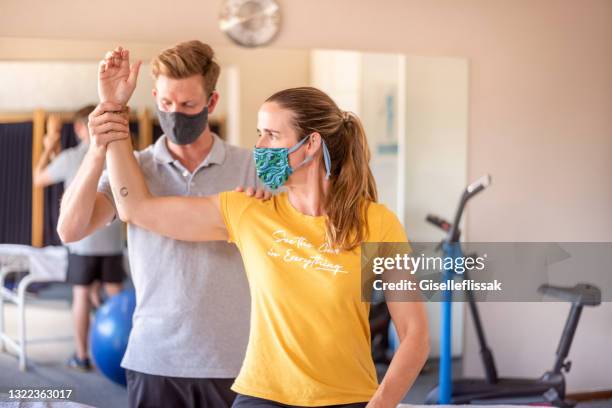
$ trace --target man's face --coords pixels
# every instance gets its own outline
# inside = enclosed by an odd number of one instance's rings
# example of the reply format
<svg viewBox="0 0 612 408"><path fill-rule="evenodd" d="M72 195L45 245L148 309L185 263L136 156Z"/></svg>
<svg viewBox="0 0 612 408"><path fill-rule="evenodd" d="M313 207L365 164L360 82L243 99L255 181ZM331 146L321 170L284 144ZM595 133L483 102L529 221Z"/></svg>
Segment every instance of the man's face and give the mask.
<svg viewBox="0 0 612 408"><path fill-rule="evenodd" d="M75 133L80 140L86 143L89 142L89 131L87 125L86 119L84 120L76 120L73 125Z"/></svg>
<svg viewBox="0 0 612 408"><path fill-rule="evenodd" d="M169 112L178 112L190 115L196 114L202 111L208 103L209 109L209 113L212 113L215 103L211 103L213 98L216 103L216 93L209 104L209 100L208 95L204 88L203 79L201 75L195 75L181 79L175 79L160 75L155 82L155 87L153 90L153 96L155 97L158 108L162 111Z"/></svg>

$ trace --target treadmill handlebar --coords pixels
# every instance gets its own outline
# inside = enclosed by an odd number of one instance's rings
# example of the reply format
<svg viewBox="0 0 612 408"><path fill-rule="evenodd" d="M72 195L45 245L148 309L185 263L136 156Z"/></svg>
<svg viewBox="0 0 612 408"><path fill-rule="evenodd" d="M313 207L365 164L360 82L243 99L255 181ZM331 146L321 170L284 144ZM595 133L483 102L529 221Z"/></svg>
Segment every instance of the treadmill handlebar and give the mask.
<svg viewBox="0 0 612 408"><path fill-rule="evenodd" d="M436 226L446 232L448 232L451 228L451 223L440 217L436 215L430 214L429 213L426 217L426 221Z"/></svg>
<svg viewBox="0 0 612 408"><path fill-rule="evenodd" d="M488 174L486 174L471 184L467 186L465 191L466 199L468 199L475 195L489 186L491 182L491 176Z"/></svg>

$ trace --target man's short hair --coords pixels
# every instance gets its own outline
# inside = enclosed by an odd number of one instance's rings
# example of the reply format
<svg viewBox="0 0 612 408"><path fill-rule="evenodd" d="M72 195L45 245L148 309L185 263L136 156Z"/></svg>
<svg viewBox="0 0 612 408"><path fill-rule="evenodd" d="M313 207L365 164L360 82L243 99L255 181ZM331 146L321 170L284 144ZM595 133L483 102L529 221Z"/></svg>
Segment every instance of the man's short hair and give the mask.
<svg viewBox="0 0 612 408"><path fill-rule="evenodd" d="M73 122L75 123L79 121L80 121L86 125L87 125L89 116L94 110L96 106L94 105L86 105L75 112L73 116Z"/></svg>
<svg viewBox="0 0 612 408"><path fill-rule="evenodd" d="M151 66L152 74L155 80L161 75L176 79L183 79L195 75L203 75L205 91L210 94L215 90L217 81L220 73L220 67L214 59L214 52L210 46L197 40L180 43L163 51L152 60Z"/></svg>

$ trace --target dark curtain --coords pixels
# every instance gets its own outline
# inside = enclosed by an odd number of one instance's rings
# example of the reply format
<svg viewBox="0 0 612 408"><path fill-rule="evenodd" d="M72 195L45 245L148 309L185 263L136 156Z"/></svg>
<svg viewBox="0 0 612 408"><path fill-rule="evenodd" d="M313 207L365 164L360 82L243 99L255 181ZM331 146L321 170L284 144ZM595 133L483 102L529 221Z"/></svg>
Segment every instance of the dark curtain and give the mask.
<svg viewBox="0 0 612 408"><path fill-rule="evenodd" d="M0 243L31 244L32 196L32 122L16 123L0 124ZM58 183L44 188L44 195L43 245L62 245L56 230L59 213L60 202L63 192L63 183ZM79 144L72 123L65 123L62 128L61 142L62 150L73 147ZM129 124L133 139L138 137L138 123L134 122Z"/></svg>
<svg viewBox="0 0 612 408"><path fill-rule="evenodd" d="M210 130L214 133L218 135L222 140L226 140L226 135L223 133L221 128L218 122L209 122Z"/></svg>
<svg viewBox="0 0 612 408"><path fill-rule="evenodd" d="M153 144L162 136L163 132L163 131L159 125L160 124L158 124L154 122L153 127L153 133L152 142Z"/></svg>
<svg viewBox="0 0 612 408"><path fill-rule="evenodd" d="M64 191L63 182L48 186L44 190L44 209L43 246L52 245L63 245L57 233L56 229L59 216L60 201ZM62 150L76 146L78 143L78 137L74 131L74 127L72 123L64 123L61 132L61 146Z"/></svg>
<svg viewBox="0 0 612 408"><path fill-rule="evenodd" d="M31 245L32 177L32 135L33 127L31 122L19 123L0 124L0 243L9 243Z"/></svg>
<svg viewBox="0 0 612 408"><path fill-rule="evenodd" d="M132 141L132 145L134 146L134 149L137 149L138 144L139 145L138 141L139 135L139 123L137 122L131 121L129 124L130 133Z"/></svg>

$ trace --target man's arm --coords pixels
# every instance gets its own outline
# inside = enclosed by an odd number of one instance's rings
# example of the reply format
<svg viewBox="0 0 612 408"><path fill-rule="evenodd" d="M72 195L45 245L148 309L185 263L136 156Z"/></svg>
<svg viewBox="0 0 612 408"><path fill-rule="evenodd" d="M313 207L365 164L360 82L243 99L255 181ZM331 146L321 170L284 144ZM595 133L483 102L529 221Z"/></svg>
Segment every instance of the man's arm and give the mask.
<svg viewBox="0 0 612 408"><path fill-rule="evenodd" d="M50 185L57 183L52 176L47 170L47 166L49 165L53 151L48 150L44 150L35 167L33 173L32 181L35 187L46 187Z"/></svg>
<svg viewBox="0 0 612 408"><path fill-rule="evenodd" d="M104 194L97 191L98 182L104 167L104 156L101 160L92 154L88 153L82 163L75 178L63 195L57 227L58 234L64 243L72 242L80 240L112 221L115 215L115 209L108 199Z"/></svg>
<svg viewBox="0 0 612 408"><path fill-rule="evenodd" d="M47 121L47 133L43 140L43 151L41 156L33 169L33 174L32 181L35 187L45 187L60 181L47 170L49 164L54 157L58 149L61 136L61 128L62 124L58 117L52 114Z"/></svg>
<svg viewBox="0 0 612 408"><path fill-rule="evenodd" d="M63 195L57 228L58 234L64 243L80 240L112 221L115 215L115 208L105 194L97 191L98 182L104 169L106 150L106 146L109 142L129 137L128 119L125 114L108 115L105 110L117 110L118 106L114 104L100 104L92 113L89 118L88 124L90 132L90 147L75 177ZM125 128L118 126L124 124ZM98 125L103 123L103 127Z"/></svg>

